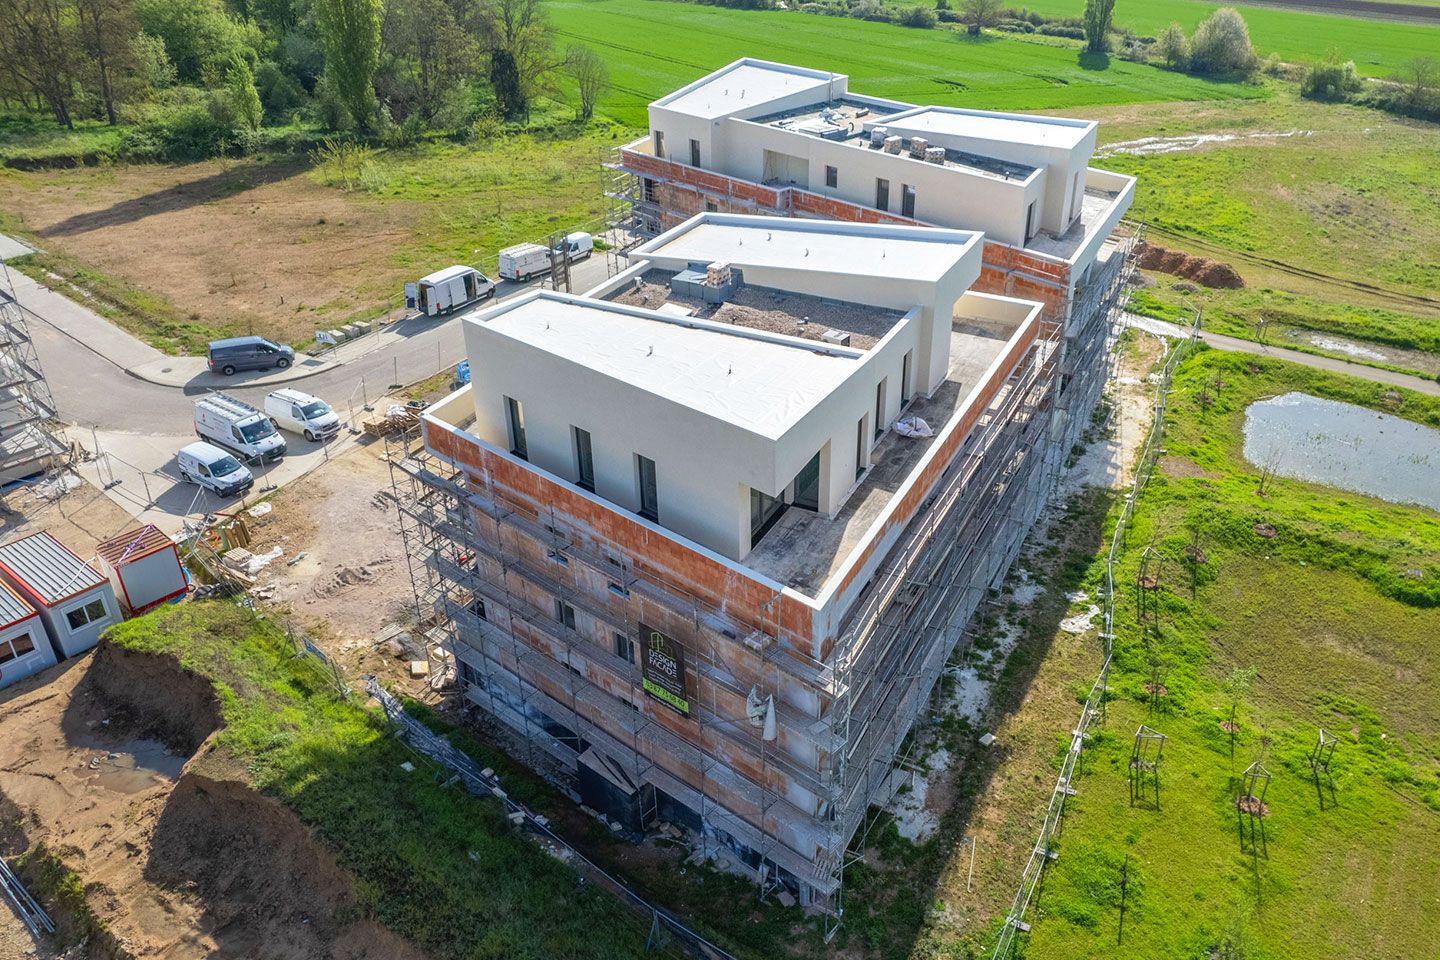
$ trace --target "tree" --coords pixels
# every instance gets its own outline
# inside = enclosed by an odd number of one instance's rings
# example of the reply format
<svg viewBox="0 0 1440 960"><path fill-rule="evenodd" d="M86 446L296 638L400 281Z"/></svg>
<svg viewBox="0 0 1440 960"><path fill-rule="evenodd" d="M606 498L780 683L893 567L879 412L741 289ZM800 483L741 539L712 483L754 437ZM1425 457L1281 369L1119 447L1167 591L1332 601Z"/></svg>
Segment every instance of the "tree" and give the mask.
<svg viewBox="0 0 1440 960"><path fill-rule="evenodd" d="M42 100L60 125L73 129L70 105L74 91L72 71L73 34L60 0L0 0L0 73L5 73L16 87L29 90Z"/></svg>
<svg viewBox="0 0 1440 960"><path fill-rule="evenodd" d="M372 130L376 116L376 106L372 81L379 61L381 0L315 0L314 12L326 58L326 71L333 78L336 91L360 130Z"/></svg>
<svg viewBox="0 0 1440 960"><path fill-rule="evenodd" d="M1258 67L1258 60L1248 33L1248 28L1240 14L1232 8L1220 8L1199 24L1191 38L1190 47L1190 69L1194 72L1213 75L1239 73L1249 75Z"/></svg>
<svg viewBox="0 0 1440 960"><path fill-rule="evenodd" d="M1399 78L1405 88L1406 98L1411 106L1416 106L1435 96L1440 90L1440 62L1428 57L1420 57L1408 61L1404 66Z"/></svg>
<svg viewBox="0 0 1440 960"><path fill-rule="evenodd" d="M1232 760L1234 753L1235 738L1238 732L1238 708L1245 699L1257 675L1255 668L1236 668L1225 680L1222 685L1230 707L1227 731L1230 737L1230 745Z"/></svg>
<svg viewBox="0 0 1440 960"><path fill-rule="evenodd" d="M553 30L540 0L491 0L479 12L480 25L491 60L490 78L501 114L512 119L526 115L532 98L549 89L555 69L559 64L554 56Z"/></svg>
<svg viewBox="0 0 1440 960"><path fill-rule="evenodd" d="M1086 0L1083 18L1083 27L1086 39L1086 52L1101 53L1108 49L1108 36L1111 30L1115 0Z"/></svg>
<svg viewBox="0 0 1440 960"><path fill-rule="evenodd" d="M243 57L237 54L232 56L225 78L225 90L231 107L234 111L236 119L252 132L259 130L263 117L263 109L251 69Z"/></svg>
<svg viewBox="0 0 1440 960"><path fill-rule="evenodd" d="M1332 51L1326 60L1310 64L1307 68L1300 84L1300 94L1307 98L1324 101L1343 101L1350 95L1359 92L1363 85L1353 61L1340 62L1338 54Z"/></svg>
<svg viewBox="0 0 1440 960"><path fill-rule="evenodd" d="M135 68L132 43L138 31L130 6L125 0L74 0L82 49L95 68L99 94L109 125L114 126L119 122L116 109L117 95L116 74L128 73Z"/></svg>
<svg viewBox="0 0 1440 960"><path fill-rule="evenodd" d="M572 45L566 50L565 71L576 81L579 99L578 119L587 120L591 118L597 101L609 84L608 69L603 59L590 48L582 45Z"/></svg>
<svg viewBox="0 0 1440 960"><path fill-rule="evenodd" d="M972 35L977 34L983 29L995 26L1001 18L1003 0L963 0L960 12L960 22L967 24Z"/></svg>
<svg viewBox="0 0 1440 960"><path fill-rule="evenodd" d="M904 26L925 29L932 29L936 26L937 20L936 13L932 9L921 6L914 6L906 9L900 16L897 22Z"/></svg>
<svg viewBox="0 0 1440 960"><path fill-rule="evenodd" d="M210 85L223 82L232 54L245 52L246 44L242 28L227 15L219 0L135 0L134 10L141 29L146 33L161 38L181 83Z"/></svg>
<svg viewBox="0 0 1440 960"><path fill-rule="evenodd" d="M447 94L475 72L480 53L475 40L460 27L450 3L445 0L391 0L385 4L381 33L381 63L375 79L376 89L396 120L418 112L427 122L434 118Z"/></svg>
<svg viewBox="0 0 1440 960"><path fill-rule="evenodd" d="M1189 54L1188 43L1182 27L1178 23L1172 22L1161 34L1157 40L1156 51L1162 62L1171 69L1176 70L1184 69L1187 63Z"/></svg>

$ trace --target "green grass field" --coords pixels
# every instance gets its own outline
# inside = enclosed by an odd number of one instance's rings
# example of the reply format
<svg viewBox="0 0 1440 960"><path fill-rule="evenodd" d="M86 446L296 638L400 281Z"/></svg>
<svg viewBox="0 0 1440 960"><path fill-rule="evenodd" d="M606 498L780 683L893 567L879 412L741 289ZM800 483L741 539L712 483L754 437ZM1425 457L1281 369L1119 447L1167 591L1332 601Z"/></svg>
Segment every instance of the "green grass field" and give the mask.
<svg viewBox="0 0 1440 960"><path fill-rule="evenodd" d="M990 36L974 39L950 30L915 30L891 25L787 12L738 10L658 0L557 0L548 5L563 42L585 42L607 59L612 85L600 108L621 122L643 127L647 103L737 58L747 56L846 72L856 92L915 102L1026 110L1058 109L1078 105L1151 101L1219 99L1263 95L1261 89L1239 84L1211 82L1113 59L1101 70L1093 59L1082 59L1077 48L1037 38Z"/></svg>
<svg viewBox="0 0 1440 960"><path fill-rule="evenodd" d="M1434 56L1440 48L1440 28L1423 24L1337 16L1280 8L1214 3L1201 0L1122 0L1116 4L1114 21L1143 35L1156 35L1172 22L1179 22L1188 32L1219 6L1234 6L1245 18L1255 47L1262 57L1274 53L1289 61L1321 60L1335 49L1343 59L1353 59L1363 75L1388 76L1416 57ZM1081 16L1084 0L1031 0L1022 5L1050 16Z"/></svg>
<svg viewBox="0 0 1440 960"><path fill-rule="evenodd" d="M1050 958L1241 958L1272 960L1430 956L1440 931L1434 864L1440 855L1440 516L1294 480L1274 480L1258 495L1258 469L1241 458L1241 425L1249 402L1295 389L1440 425L1440 401L1406 392L1394 403L1379 385L1272 362L1207 351L1181 365L1167 415L1166 456L1142 497L1117 577L1116 656L1106 723L1082 761L1084 769L1038 909L1026 956ZM1143 722L1166 734L1158 808L1151 787L1139 803L1130 803L1128 764L1135 729ZM1262 751L1262 737L1270 740L1264 763L1273 776L1258 844L1235 808L1239 775ZM1147 545L1163 554L1158 623L1138 624L1135 581ZM1231 711L1223 680L1240 667L1257 671L1252 688L1239 700L1236 744L1219 724ZM1314 778L1306 759L1320 724L1341 738L1329 777ZM1183 552L1198 527L1203 556L1193 571ZM1157 700L1144 687L1157 675L1166 690ZM1255 535L1257 521L1277 527L1273 540ZM1121 927L1121 871L1127 876Z"/></svg>

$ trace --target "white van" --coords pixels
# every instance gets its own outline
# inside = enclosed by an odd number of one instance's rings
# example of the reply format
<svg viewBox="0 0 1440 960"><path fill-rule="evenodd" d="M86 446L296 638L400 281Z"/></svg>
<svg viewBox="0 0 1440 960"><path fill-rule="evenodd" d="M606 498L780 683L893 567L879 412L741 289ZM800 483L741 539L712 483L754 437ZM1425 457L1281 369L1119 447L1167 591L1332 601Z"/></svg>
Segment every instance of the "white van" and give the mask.
<svg viewBox="0 0 1440 960"><path fill-rule="evenodd" d="M525 281L548 272L551 266L550 253L545 246L533 243L525 243L502 249L499 254L498 275L504 279L514 281Z"/></svg>
<svg viewBox="0 0 1440 960"><path fill-rule="evenodd" d="M592 235L586 232L577 231L567 235L555 251L566 257L569 261L574 262L588 258L593 251L594 243Z"/></svg>
<svg viewBox="0 0 1440 960"><path fill-rule="evenodd" d="M178 452L177 459L181 479L188 483L195 483L223 497L241 495L250 490L254 482L252 473L230 453L204 441L189 444Z"/></svg>
<svg viewBox="0 0 1440 960"><path fill-rule="evenodd" d="M279 429L301 434L309 441L328 440L339 432L341 420L328 404L316 397L294 389L279 389L267 395L264 402L264 411Z"/></svg>
<svg viewBox="0 0 1440 960"><path fill-rule="evenodd" d="M268 416L255 407L223 393L216 393L197 400L194 405L194 420L197 436L238 454L247 461L277 460L286 453L286 445Z"/></svg>
<svg viewBox="0 0 1440 960"><path fill-rule="evenodd" d="M471 302L488 298L495 293L496 283L474 269L466 266L455 265L422 278L417 284L406 284L406 298L422 315L433 316L454 310Z"/></svg>

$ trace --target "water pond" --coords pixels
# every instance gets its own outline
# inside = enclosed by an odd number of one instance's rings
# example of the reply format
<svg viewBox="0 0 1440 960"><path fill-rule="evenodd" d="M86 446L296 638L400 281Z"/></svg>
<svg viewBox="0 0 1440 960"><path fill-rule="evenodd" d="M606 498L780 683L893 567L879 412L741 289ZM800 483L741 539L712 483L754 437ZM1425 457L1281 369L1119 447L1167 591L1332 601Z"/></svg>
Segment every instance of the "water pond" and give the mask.
<svg viewBox="0 0 1440 960"><path fill-rule="evenodd" d="M1440 510L1440 431L1401 418L1349 404L1294 392L1250 404L1244 427L1244 457L1258 467L1272 467L1277 475L1333 486L1398 503L1417 504Z"/></svg>

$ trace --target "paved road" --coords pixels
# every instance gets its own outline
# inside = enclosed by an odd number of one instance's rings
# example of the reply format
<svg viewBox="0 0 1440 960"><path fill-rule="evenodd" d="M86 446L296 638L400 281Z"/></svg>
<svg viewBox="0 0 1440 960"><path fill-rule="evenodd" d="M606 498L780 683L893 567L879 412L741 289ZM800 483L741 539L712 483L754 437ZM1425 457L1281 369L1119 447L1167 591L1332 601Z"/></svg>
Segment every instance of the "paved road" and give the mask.
<svg viewBox="0 0 1440 960"><path fill-rule="evenodd" d="M19 302L28 309L32 336L62 419L87 427L139 433L184 434L191 432L191 398L207 391L204 387L170 387L145 382L127 374L124 369L159 353L92 312L89 308L11 272ZM352 400L359 409L363 392L371 398L384 394L392 383L406 384L429 377L463 359L463 332L459 317L492 304L488 303L445 317L401 321L402 338L366 356L299 381L296 387L322 397L343 412ZM599 284L607 277L607 257L596 256L572 267L572 288L579 292ZM227 391L258 405L271 387L247 387L237 383ZM504 300L538 288L539 281L524 284L502 283L496 299Z"/></svg>
<svg viewBox="0 0 1440 960"><path fill-rule="evenodd" d="M1285 360L1298 364L1410 389L1433 396L1440 396L1440 381L1369 366L1337 358L1333 358L1203 331L1200 339L1213 348ZM1127 313L1124 321L1131 327L1167 337L1182 337L1188 335L1188 327Z"/></svg>

